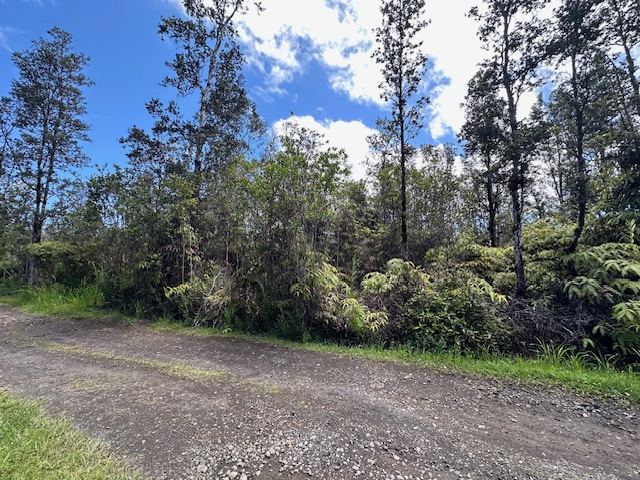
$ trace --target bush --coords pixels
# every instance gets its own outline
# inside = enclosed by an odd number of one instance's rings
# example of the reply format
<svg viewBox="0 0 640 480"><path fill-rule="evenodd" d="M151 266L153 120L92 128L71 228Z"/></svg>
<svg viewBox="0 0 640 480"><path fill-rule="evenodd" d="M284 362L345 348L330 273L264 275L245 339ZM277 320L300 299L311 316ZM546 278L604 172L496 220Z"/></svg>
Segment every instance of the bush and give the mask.
<svg viewBox="0 0 640 480"><path fill-rule="evenodd" d="M76 245L64 242L53 241L32 244L28 245L27 249L29 253L35 257L37 270L40 283L49 284L57 283L66 287L74 288L79 286L91 277L92 269L88 253Z"/></svg>
<svg viewBox="0 0 640 480"><path fill-rule="evenodd" d="M309 321L305 322L310 331L321 337L339 338L343 340L370 342L378 331L387 321L387 313L382 311L374 312L361 302L335 267L323 260L307 267L303 278L292 286L290 290L294 297L298 310L303 317L307 317Z"/></svg>
<svg viewBox="0 0 640 480"><path fill-rule="evenodd" d="M196 277L185 283L172 287L165 288L165 294L170 304L178 313L181 319L192 321L195 326L205 325L214 328L233 315L233 300L232 296L233 282L226 270L218 266L210 267L209 272L201 277Z"/></svg>
<svg viewBox="0 0 640 480"><path fill-rule="evenodd" d="M448 351L472 353L503 349L507 334L507 330L494 313L495 304L504 301L503 297L495 293L488 283L472 275L452 273L442 270L432 277L410 262L395 259L388 261L386 273L375 272L367 275L362 283L365 303L373 309L385 311L389 321L378 331L377 338L387 344L402 344L426 350Z"/></svg>
<svg viewBox="0 0 640 480"><path fill-rule="evenodd" d="M586 340L595 346L617 352L624 363L632 363L640 361L640 246L635 243L636 224L634 220L629 220L622 231L619 242L610 242L599 245L583 247L573 254L565 257L565 264L576 274L566 282L564 289L569 300L581 303L594 312L599 312L605 318L593 325L592 333L600 335Z"/></svg>

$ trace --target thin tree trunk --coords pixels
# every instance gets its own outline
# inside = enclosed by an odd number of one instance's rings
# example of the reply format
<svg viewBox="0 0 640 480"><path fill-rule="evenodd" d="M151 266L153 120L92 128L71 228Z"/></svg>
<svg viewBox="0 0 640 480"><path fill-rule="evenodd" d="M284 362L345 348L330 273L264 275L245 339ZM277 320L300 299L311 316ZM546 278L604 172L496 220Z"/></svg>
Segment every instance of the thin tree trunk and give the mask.
<svg viewBox="0 0 640 480"><path fill-rule="evenodd" d="M586 164L584 156L584 117L579 95L577 80L577 74L576 59L574 55L572 58L572 82L575 120L576 134L577 185L578 195L577 204L578 202L578 221L571 244L567 249L567 253L571 253L575 252L579 242L580 237L584 229L587 203L587 181Z"/></svg>
<svg viewBox="0 0 640 480"><path fill-rule="evenodd" d="M514 265L516 276L516 296L522 298L526 293L526 278L522 247L522 205L520 199L520 189L522 184L521 171L522 156L517 144L518 129L517 110L509 72L509 60L510 47L508 31L509 25L508 19L504 18L503 32L505 43L502 63L502 82L507 96L509 117L509 122L511 133L507 150L511 163L510 191L512 202L513 237L514 251Z"/></svg>
<svg viewBox="0 0 640 480"><path fill-rule="evenodd" d="M402 255L405 260L408 260L409 256L407 222L407 203L406 192L407 188L406 181L406 160L404 150L404 141L401 139L401 151L402 149L401 158L401 225L402 247Z"/></svg>
<svg viewBox="0 0 640 480"><path fill-rule="evenodd" d="M203 130L206 120L206 116L209 96L213 86L215 63L230 25L241 4L237 3L229 15L216 25L216 30L217 34L215 44L210 54L207 75L207 79L204 86L201 89L201 93L198 118L198 131L196 139L196 150L194 164L194 169L196 173L200 173L203 169L202 164L202 159L205 140L203 134Z"/></svg>
<svg viewBox="0 0 640 480"><path fill-rule="evenodd" d="M490 240L490 245L494 248L498 246L496 227L496 211L495 196L493 190L493 184L491 180L488 180L487 185L487 196L489 211L489 225L488 225Z"/></svg>

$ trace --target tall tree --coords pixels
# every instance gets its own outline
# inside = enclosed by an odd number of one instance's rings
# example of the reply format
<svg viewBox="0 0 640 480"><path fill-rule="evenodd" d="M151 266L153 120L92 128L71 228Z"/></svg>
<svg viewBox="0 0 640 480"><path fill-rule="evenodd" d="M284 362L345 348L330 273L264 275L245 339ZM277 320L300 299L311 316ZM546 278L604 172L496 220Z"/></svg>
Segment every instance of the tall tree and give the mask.
<svg viewBox="0 0 640 480"><path fill-rule="evenodd" d="M640 115L640 82L638 79L638 71L637 60L633 52L640 43L640 3L636 0L604 0L603 16L604 26L608 34L610 45L622 48L623 65L627 73L628 80L633 94L633 103L636 113Z"/></svg>
<svg viewBox="0 0 640 480"><path fill-rule="evenodd" d="M568 146L569 153L575 162L575 187L578 218L572 241L567 250L569 254L575 251L584 228L588 195L588 176L585 149L585 134L589 127L584 122L591 99L591 86L595 83L592 77L592 63L600 38L600 17L597 10L598 0L565 0L555 11L555 30L552 45L556 59L560 63L569 62L569 88L565 91L571 111L571 137Z"/></svg>
<svg viewBox="0 0 640 480"><path fill-rule="evenodd" d="M459 135L463 143L466 163L475 166L471 169L475 174L474 179L484 193L484 202L487 213L487 228L489 235L489 240L492 247L498 247L497 216L499 211L504 181L504 157L501 152L505 139L505 126L504 122L506 103L504 99L499 96L499 78L493 69L480 69L469 82L467 95L465 99L465 114L466 120Z"/></svg>
<svg viewBox="0 0 640 480"><path fill-rule="evenodd" d="M12 186L14 178L12 165L10 163L12 160L13 131L15 127L15 109L13 103L13 99L9 97L0 97L0 260L4 256L8 256L8 247L12 242L8 239L9 235L10 225L13 219L12 210L13 203L12 198Z"/></svg>
<svg viewBox="0 0 640 480"><path fill-rule="evenodd" d="M15 109L12 98L8 97L0 97L0 192L0 228L3 229L6 222L6 214L8 207L8 192L11 182L12 177L10 174L11 168L9 164L11 160L11 153L13 142L13 131L15 127Z"/></svg>
<svg viewBox="0 0 640 480"><path fill-rule="evenodd" d="M10 159L10 153L12 141L12 133L15 127L15 110L12 98L8 97L1 97L0 100L0 179L6 172L8 167L8 163Z"/></svg>
<svg viewBox="0 0 640 480"><path fill-rule="evenodd" d="M388 125L394 133L399 145L400 180L401 184L401 230L402 254L405 259L409 257L407 225L407 181L406 168L408 159L415 154L416 149L410 143L418 134L422 126L424 117L423 110L429 99L420 93L420 86L425 73L428 57L421 51L422 43L416 37L429 22L423 18L425 0L383 0L380 8L383 18L382 25L375 30L378 47L372 56L376 62L382 65L384 80L380 85L382 90L381 98L391 106L391 119Z"/></svg>
<svg viewBox="0 0 640 480"><path fill-rule="evenodd" d="M11 94L16 104L16 126L19 136L15 141L14 161L21 176L21 180L30 191L32 200L31 243L38 243L42 241L43 228L49 213L49 203L63 179L63 175L72 173L74 169L86 165L87 157L82 150L82 142L89 141L88 133L90 126L81 119L86 112L86 104L83 89L94 83L82 72L89 62L89 58L72 50L72 35L55 26L48 32L49 38L41 38L33 42L31 49L13 54L13 60L19 71L19 77L12 82ZM33 283L36 278L34 258L30 258L27 270L29 283Z"/></svg>
<svg viewBox="0 0 640 480"><path fill-rule="evenodd" d="M183 268L187 243L193 258L198 257L203 265L212 260L226 261L237 257L231 247L231 232L241 230L244 222L237 211L232 215L215 213L237 193L233 180L222 178L226 175L233 177L242 174L241 159L250 151L253 140L264 132L264 125L246 91L242 71L244 57L238 45L234 21L248 10L251 0L225 0L209 2L201 0L182 0L186 16L163 18L158 27L159 34L176 46L175 57L167 64L171 73L163 79L163 85L175 89L181 98L165 103L156 98L147 103L147 110L154 120L153 128L147 131L134 126L122 141L129 149L128 157L144 183L150 179L156 187L150 190L134 189L145 197L150 194L161 206L155 209L158 225L167 224L173 234L149 239L151 245L163 242L155 251L162 251L162 261L170 265L164 279L168 284L183 283L203 273L196 268ZM180 267L176 269L175 251L181 252Z"/></svg>
<svg viewBox="0 0 640 480"><path fill-rule="evenodd" d="M241 72L244 59L236 42L237 34L233 23L236 16L246 13L249 7L246 0L219 0L210 4L202 0L182 0L188 18L170 17L161 20L158 30L162 37L171 39L178 49L173 61L166 63L173 73L164 79L163 85L175 87L181 96L197 94L197 110L191 119L183 125L183 131L189 133L189 148L183 155L195 173L211 173L244 150L247 145L242 135L248 131L260 130L262 126L254 105L248 98ZM258 9L262 9L259 2L253 2Z"/></svg>
<svg viewBox="0 0 640 480"><path fill-rule="evenodd" d="M614 80L617 85L614 91L617 95L619 116L616 127L616 143L613 147L621 172L619 185L617 189L616 199L611 206L616 209L629 209L640 210L640 82L637 56L635 53L640 45L640 3L636 0L603 0L603 24L606 34L606 38Z"/></svg>
<svg viewBox="0 0 640 480"><path fill-rule="evenodd" d="M522 191L525 186L529 160L526 153L532 146L527 144L531 139L523 130L522 116L519 110L519 102L523 93L529 92L541 82L537 72L545 56L544 41L545 24L535 15L549 0L484 0L484 10L474 7L469 14L480 22L478 35L491 55L483 67L495 70L499 79L502 92L506 98L506 123L507 127L503 151L506 162L510 165L509 186L512 205L514 260L517 283L516 292L517 296L524 296L526 291L526 281L522 247L522 232L523 210Z"/></svg>

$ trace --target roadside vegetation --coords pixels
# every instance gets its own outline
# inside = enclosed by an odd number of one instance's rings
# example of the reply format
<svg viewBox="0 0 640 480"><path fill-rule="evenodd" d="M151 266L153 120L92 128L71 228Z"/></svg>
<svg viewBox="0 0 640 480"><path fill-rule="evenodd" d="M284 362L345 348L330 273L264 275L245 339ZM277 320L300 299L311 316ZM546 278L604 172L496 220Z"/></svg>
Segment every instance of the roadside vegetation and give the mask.
<svg viewBox="0 0 640 480"><path fill-rule="evenodd" d="M538 15L547 4L544 0L484 1L470 12L488 56L469 83L457 145L424 145L416 140L428 117L425 76L430 64L416 35L428 25L424 0L381 1L382 25L375 31L378 48L372 59L384 71L381 93L390 116L378 120L370 145L369 163L367 179L353 180L345 153L291 120L273 136L251 100L243 79L244 54L234 24L255 2L184 0L185 16L162 18L157 31L175 49L163 82L167 99L150 99L146 106L152 127L121 126L128 165L104 169L85 178L70 175L89 162L81 148L89 136L84 93L93 83L83 75L90 58L74 52L71 34L56 28L13 57L19 74L0 104L0 287L13 294L8 301L32 312L72 316L112 316L168 319L209 330L273 336L298 343L347 346L354 352L415 358L477 373L562 384L590 393L637 399L640 340L640 71L633 53L640 47L638 2L632 0L562 1L550 15ZM517 99L542 90L549 93L526 112ZM58 88L61 77L69 88Z"/></svg>
<svg viewBox="0 0 640 480"><path fill-rule="evenodd" d="M0 391L0 478L8 480L133 480L141 478L138 474L127 468L113 457L103 445L86 437L72 427L68 421L48 418L40 406L35 402L20 400Z"/></svg>

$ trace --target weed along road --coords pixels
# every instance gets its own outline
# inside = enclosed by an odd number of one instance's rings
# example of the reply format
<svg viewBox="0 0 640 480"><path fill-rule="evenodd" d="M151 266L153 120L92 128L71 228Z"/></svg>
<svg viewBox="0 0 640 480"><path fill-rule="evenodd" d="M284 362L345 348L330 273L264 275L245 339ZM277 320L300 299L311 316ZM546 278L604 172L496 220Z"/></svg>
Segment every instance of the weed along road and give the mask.
<svg viewBox="0 0 640 480"><path fill-rule="evenodd" d="M242 339L155 331L147 326L88 320L68 320L31 316L0 305L0 389L18 397L41 401L49 415L68 417L82 432L109 445L123 459L152 479L274 479L278 478L375 479L640 479L639 419L637 409L544 388L521 387L499 381L430 371L420 367L313 352Z"/></svg>

